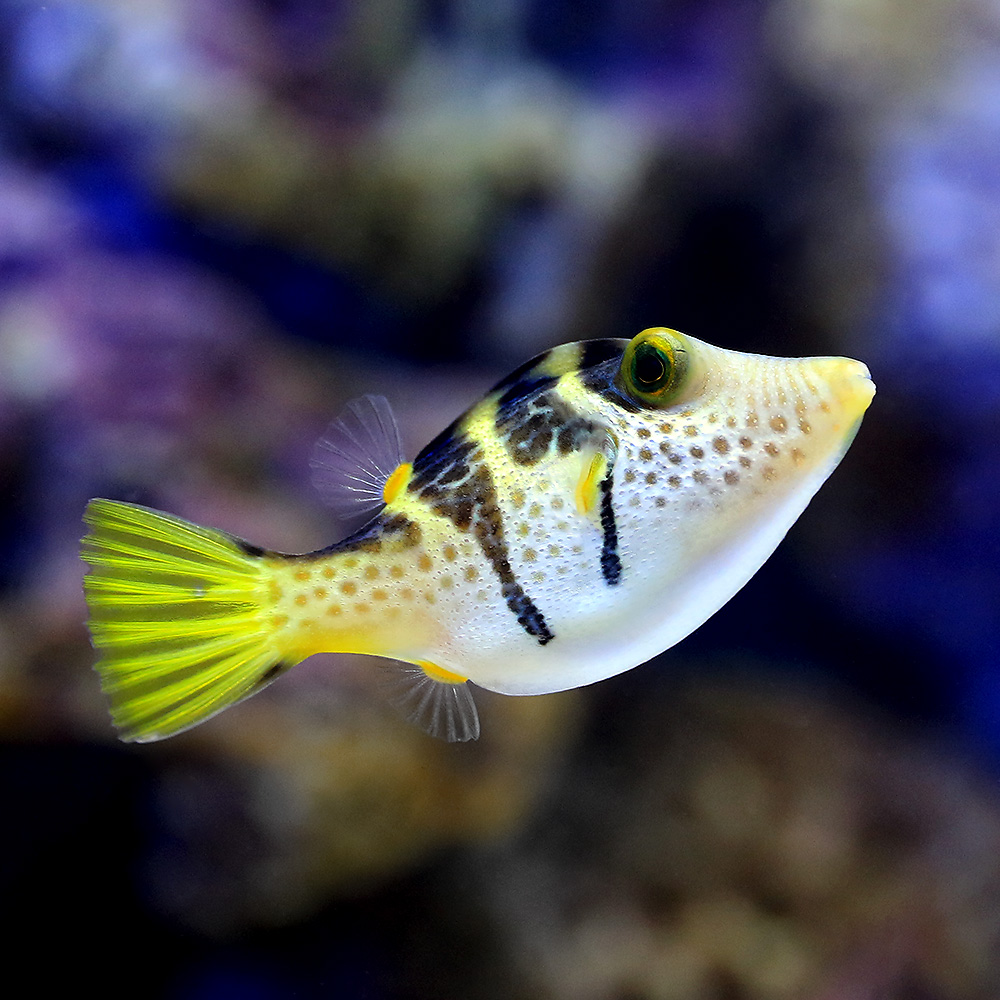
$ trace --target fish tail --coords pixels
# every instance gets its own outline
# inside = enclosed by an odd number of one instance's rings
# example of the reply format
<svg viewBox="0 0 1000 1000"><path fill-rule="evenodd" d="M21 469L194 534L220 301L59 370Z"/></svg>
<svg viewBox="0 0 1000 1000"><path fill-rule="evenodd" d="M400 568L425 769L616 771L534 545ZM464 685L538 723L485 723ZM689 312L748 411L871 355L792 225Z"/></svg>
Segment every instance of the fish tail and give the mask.
<svg viewBox="0 0 1000 1000"><path fill-rule="evenodd" d="M141 506L96 498L89 503L83 516L90 530L83 540L82 558L89 566L85 587L92 641L100 656L96 668L110 703L112 719L122 740L142 742L157 740L184 731L259 690L302 657L282 651L267 611L266 596L271 571L261 551L224 532L203 527Z"/></svg>

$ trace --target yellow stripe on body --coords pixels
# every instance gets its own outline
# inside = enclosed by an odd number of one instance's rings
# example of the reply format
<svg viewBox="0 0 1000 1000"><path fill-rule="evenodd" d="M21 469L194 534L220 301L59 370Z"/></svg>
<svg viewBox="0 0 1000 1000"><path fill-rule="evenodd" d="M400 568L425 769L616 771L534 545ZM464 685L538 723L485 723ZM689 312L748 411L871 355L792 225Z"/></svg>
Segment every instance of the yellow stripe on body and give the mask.
<svg viewBox="0 0 1000 1000"><path fill-rule="evenodd" d="M583 349L582 341L557 346L550 350L547 355L533 370L540 375L559 378L578 371Z"/></svg>

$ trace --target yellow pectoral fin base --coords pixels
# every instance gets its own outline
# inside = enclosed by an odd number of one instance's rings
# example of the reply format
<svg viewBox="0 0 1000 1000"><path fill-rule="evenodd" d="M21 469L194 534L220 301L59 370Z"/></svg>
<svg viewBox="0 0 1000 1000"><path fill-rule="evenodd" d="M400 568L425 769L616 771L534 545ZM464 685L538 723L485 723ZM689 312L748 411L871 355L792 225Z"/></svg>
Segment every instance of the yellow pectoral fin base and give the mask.
<svg viewBox="0 0 1000 1000"><path fill-rule="evenodd" d="M402 463L395 468L386 481L383 490L383 499L386 504L391 504L405 489L408 484L412 474L412 463Z"/></svg>
<svg viewBox="0 0 1000 1000"><path fill-rule="evenodd" d="M96 668L110 703L113 721L123 740L147 742L184 731L264 687L301 658L279 650L259 599L265 562L231 536L142 507L108 500L92 500L83 517L91 529L83 541L82 558L91 567L84 581L92 640L100 655Z"/></svg>

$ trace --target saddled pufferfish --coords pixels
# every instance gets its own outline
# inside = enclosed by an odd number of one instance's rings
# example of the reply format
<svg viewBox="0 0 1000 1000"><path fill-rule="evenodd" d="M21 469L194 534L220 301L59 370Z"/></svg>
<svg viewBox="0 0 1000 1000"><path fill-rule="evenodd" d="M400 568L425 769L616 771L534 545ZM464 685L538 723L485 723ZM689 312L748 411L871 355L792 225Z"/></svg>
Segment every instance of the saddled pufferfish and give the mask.
<svg viewBox="0 0 1000 1000"><path fill-rule="evenodd" d="M787 359L732 352L665 328L652 328L630 340L604 339L560 345L519 367L408 462L403 461L397 428L385 399L368 396L352 404L318 444L312 463L317 484L335 506L373 507L371 519L358 531L324 549L300 556L268 551L230 535L139 506L97 498L88 503L82 557L89 565L85 586L98 671L122 739L148 742L181 732L260 690L302 659L321 651L369 654L397 661L399 700L412 720L450 741L477 738L480 724L468 682L508 695L538 695L587 685L630 669L678 642L705 621L755 573L844 455L876 390L865 365L842 357Z"/></svg>

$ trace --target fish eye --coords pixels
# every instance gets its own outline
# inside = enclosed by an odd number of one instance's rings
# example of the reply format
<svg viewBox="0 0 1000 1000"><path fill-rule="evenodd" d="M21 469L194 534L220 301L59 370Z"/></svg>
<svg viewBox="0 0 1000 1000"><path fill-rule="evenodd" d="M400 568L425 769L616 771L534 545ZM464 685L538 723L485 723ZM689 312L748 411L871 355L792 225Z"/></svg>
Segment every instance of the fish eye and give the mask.
<svg viewBox="0 0 1000 1000"><path fill-rule="evenodd" d="M681 335L667 329L653 328L642 332L630 342L623 357L620 375L627 392L643 405L660 407L668 405L674 401L678 390L683 384L687 368L687 354Z"/></svg>

